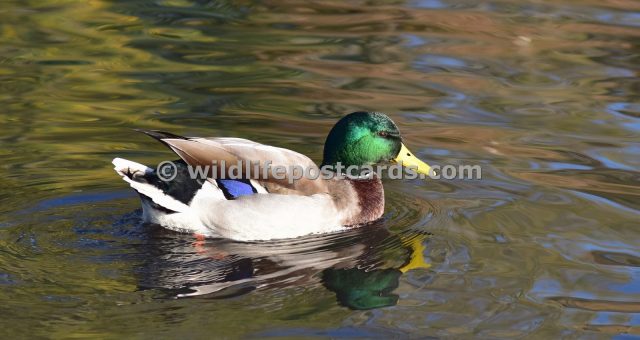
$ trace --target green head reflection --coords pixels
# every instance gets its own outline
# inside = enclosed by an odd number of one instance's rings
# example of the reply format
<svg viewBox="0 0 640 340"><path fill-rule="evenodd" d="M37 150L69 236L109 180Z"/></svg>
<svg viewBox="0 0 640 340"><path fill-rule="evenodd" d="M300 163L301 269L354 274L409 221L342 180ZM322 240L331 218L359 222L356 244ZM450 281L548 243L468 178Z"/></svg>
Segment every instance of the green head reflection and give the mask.
<svg viewBox="0 0 640 340"><path fill-rule="evenodd" d="M396 305L400 296L392 292L399 286L399 280L402 274L410 270L422 268L427 270L430 266L424 259L424 235L417 237L398 237L404 249L408 250L410 254L403 265L398 268L376 269L353 268L345 269L338 269L330 268L323 271L322 276L323 283L326 288L336 293L336 297L340 304L351 309L362 310L372 309Z"/></svg>

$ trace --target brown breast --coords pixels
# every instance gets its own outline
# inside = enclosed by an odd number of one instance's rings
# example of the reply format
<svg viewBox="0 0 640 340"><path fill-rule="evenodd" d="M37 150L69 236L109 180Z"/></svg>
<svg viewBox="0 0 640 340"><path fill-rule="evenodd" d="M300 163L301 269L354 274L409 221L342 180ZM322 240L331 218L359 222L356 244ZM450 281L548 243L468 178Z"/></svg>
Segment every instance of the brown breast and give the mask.
<svg viewBox="0 0 640 340"><path fill-rule="evenodd" d="M360 212L354 216L350 224L362 224L371 222L381 217L384 212L384 204L385 206L383 184L379 178L376 177L372 179L354 180L347 180L349 181L357 196Z"/></svg>

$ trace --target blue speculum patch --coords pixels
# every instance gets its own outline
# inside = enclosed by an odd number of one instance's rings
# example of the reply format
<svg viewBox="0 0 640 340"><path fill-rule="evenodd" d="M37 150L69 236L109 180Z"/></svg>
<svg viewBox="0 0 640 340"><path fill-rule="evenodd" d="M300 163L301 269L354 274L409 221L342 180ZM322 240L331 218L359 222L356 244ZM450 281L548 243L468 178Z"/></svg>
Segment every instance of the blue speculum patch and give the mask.
<svg viewBox="0 0 640 340"><path fill-rule="evenodd" d="M254 194L256 192L249 180L242 180L222 179L218 179L217 182L219 186L223 191L227 199L235 199L241 196Z"/></svg>

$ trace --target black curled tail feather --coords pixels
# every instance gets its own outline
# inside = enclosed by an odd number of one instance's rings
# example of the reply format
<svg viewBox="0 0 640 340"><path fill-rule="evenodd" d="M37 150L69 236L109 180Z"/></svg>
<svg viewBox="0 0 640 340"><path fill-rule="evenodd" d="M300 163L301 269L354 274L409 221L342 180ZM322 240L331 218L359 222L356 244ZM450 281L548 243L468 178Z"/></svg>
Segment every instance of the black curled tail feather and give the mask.
<svg viewBox="0 0 640 340"><path fill-rule="evenodd" d="M154 168L151 168L141 164L124 159L116 158L113 162L116 172L140 194L173 211L183 211L191 202L198 192L204 185L206 178L190 170L187 164L181 160L176 160L168 162L164 162ZM164 166L169 166L170 173L163 173L162 177L158 172L158 168L162 170ZM168 196L169 200L167 201L163 196ZM170 180L165 176L170 176Z"/></svg>
<svg viewBox="0 0 640 340"><path fill-rule="evenodd" d="M196 194L203 186L205 178L193 178L188 166L183 160L174 160L172 162L174 166L173 169L177 172L175 178L169 181L164 181L158 175L155 170L152 173L146 174L144 179L150 184L163 191L165 194L170 196L183 203L188 205Z"/></svg>

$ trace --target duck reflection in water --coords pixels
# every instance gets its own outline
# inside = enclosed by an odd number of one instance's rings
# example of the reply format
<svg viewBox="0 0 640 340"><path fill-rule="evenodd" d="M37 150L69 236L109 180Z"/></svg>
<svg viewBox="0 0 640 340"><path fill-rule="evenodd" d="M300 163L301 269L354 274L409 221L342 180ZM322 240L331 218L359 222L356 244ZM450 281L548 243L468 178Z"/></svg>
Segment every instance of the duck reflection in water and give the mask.
<svg viewBox="0 0 640 340"><path fill-rule="evenodd" d="M274 289L294 286L322 284L325 288L335 293L339 304L348 308L362 310L395 305L400 297L392 292L398 287L401 275L412 269L427 269L431 266L424 260L424 252L428 234L418 231L406 231L395 234L390 233L380 222L370 226L343 233L320 235L278 241L243 243L220 239L206 239L183 234L176 234L158 227L149 243L152 256L146 261L140 272L140 289L159 289L174 297L202 296L209 298L222 298L242 295L256 289Z"/></svg>

